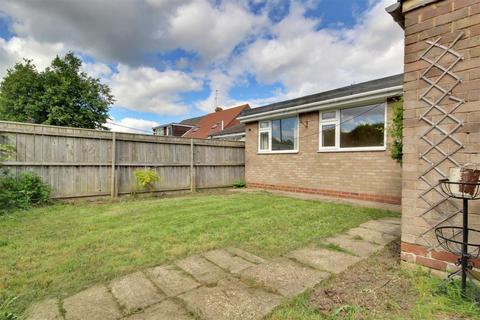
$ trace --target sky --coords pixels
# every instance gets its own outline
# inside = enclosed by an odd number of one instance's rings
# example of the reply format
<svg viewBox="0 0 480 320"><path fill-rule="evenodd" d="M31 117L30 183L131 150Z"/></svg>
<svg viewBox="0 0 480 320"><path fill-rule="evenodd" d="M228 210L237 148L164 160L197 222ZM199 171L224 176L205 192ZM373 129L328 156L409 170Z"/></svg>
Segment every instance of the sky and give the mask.
<svg viewBox="0 0 480 320"><path fill-rule="evenodd" d="M142 133L149 132L153 126L197 116L213 111L216 104L225 108L245 103L255 107L395 74L401 73L403 66L403 31L384 10L396 0L101 0L0 0L0 78L17 62L24 58L32 59L39 71L48 66L54 57L72 51L83 60L83 68L89 75L99 78L111 88L116 100L110 111L110 126L113 130Z"/></svg>

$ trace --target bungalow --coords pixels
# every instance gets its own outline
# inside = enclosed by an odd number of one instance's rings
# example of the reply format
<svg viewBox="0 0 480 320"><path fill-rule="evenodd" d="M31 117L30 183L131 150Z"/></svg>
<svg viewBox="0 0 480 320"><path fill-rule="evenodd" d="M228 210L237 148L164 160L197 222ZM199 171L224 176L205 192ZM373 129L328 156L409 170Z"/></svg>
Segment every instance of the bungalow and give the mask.
<svg viewBox="0 0 480 320"><path fill-rule="evenodd" d="M243 111L238 119L246 125L246 180L247 186L296 192L313 193L328 196L358 199L393 204L401 204L401 166L390 156L388 128L391 117L392 101L402 96L403 75L401 74L294 99Z"/></svg>

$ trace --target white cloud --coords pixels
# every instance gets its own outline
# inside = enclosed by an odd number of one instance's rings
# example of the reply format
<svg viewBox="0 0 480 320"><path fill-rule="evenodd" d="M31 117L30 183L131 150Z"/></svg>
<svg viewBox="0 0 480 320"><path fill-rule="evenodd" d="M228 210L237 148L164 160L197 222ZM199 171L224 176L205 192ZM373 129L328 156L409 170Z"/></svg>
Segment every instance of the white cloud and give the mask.
<svg viewBox="0 0 480 320"><path fill-rule="evenodd" d="M159 7L160 0L155 8L146 2L134 0L81 0L66 0L62 1L52 0L33 1L25 0L2 0L2 11L13 18L12 30L20 37L30 37L42 43L62 42L71 50L80 51L100 59L133 64L138 64L145 52L153 52L158 46L157 30L162 28L166 19L178 4L174 0L166 1L165 5Z"/></svg>
<svg viewBox="0 0 480 320"><path fill-rule="evenodd" d="M359 15L357 23L352 28L334 29L318 29L319 19L304 17L305 10L316 1L292 1L289 14L277 24L269 20L267 14L284 3L280 0L266 0L265 8L258 15L248 11L248 3L255 0L142 0L70 0L60 1L0 0L4 12L12 18L11 30L17 34L11 40L0 39L0 75L23 57L32 58L39 69L47 66L56 54L63 54L70 50L93 58L93 62L84 63L83 69L92 76L99 77L110 85L117 101L116 105L135 110L159 114L182 115L190 110L181 97L182 93L201 89L205 82L211 87L208 99L194 103L198 109L207 112L213 110L215 90L219 90L219 104L225 106L244 102L233 99L229 93L231 89L246 82L247 76L254 76L259 83L266 84L280 83L286 90L273 93L271 97L247 100L252 106L294 97L401 72L403 61L403 33L383 9L393 0L371 0L369 10ZM150 56L181 48L199 56L201 61L189 60L183 57L173 62L158 61ZM167 70L159 71L152 65L160 65Z"/></svg>
<svg viewBox="0 0 480 320"><path fill-rule="evenodd" d="M205 59L211 63L218 63L217 59L221 60L227 58L235 47L255 31L259 31L266 21L265 16L257 16L250 13L247 8L234 1L225 1L218 6L212 6L207 0L197 0L179 7L171 18L169 19L168 28L165 32L165 37L167 40L167 46L175 48L181 48L198 52Z"/></svg>
<svg viewBox="0 0 480 320"><path fill-rule="evenodd" d="M145 134L152 133L152 128L159 125L157 122L143 119L133 118L126 117L119 121L118 122L113 119L107 121L106 126L113 131L120 132L134 133Z"/></svg>
<svg viewBox="0 0 480 320"><path fill-rule="evenodd" d="M341 86L402 72L403 60L403 32L383 9L392 1L384 0L378 2L360 17L357 24L353 28L336 30L328 29L317 29L317 20L305 18L303 7L297 3L292 5L289 15L277 24L271 27L273 38L258 40L250 46L244 55L241 62L234 65L231 70L231 75L240 75L246 72L252 72L261 83L270 84L280 82L286 87L286 96L296 96L308 94Z"/></svg>
<svg viewBox="0 0 480 320"><path fill-rule="evenodd" d="M193 91L201 89L202 83L183 72L170 70L164 71L159 71L150 67L144 67L134 68L124 65L117 65L118 72L113 74L111 78L110 85L113 93L117 100L116 105L130 109L166 115L180 115L184 114L188 111L188 107L182 103L179 94L183 92Z"/></svg>
<svg viewBox="0 0 480 320"><path fill-rule="evenodd" d="M249 13L246 4L232 0L225 0L218 3L206 0L85 0L44 0L40 1L20 0L2 0L2 11L14 18L11 30L21 37L30 37L43 43L62 42L71 50L80 51L104 61L110 61L131 65L141 65L145 54L155 54L160 51L180 48L195 51L207 62L228 57L235 46L253 33L254 29L264 22L265 18Z"/></svg>
<svg viewBox="0 0 480 320"><path fill-rule="evenodd" d="M40 71L49 66L52 60L57 54L61 54L66 52L65 46L61 43L42 43L30 38L11 37L13 38L6 40L0 37L0 77L5 75L8 68L13 67L16 62L21 62L23 58L31 59Z"/></svg>
<svg viewBox="0 0 480 320"><path fill-rule="evenodd" d="M84 62L82 65L82 70L88 74L90 76L96 78L108 78L112 75L113 71L109 66L103 63L93 62Z"/></svg>

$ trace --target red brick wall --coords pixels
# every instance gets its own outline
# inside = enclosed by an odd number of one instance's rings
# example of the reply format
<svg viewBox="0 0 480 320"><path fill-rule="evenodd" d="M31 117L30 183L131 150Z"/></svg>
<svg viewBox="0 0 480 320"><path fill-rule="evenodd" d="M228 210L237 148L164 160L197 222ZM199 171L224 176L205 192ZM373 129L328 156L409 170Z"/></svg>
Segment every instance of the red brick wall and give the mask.
<svg viewBox="0 0 480 320"><path fill-rule="evenodd" d="M390 157L390 148L385 151L357 152L334 152L318 153L319 135L319 112L311 112L300 115L299 134L299 152L295 154L258 154L258 122L247 124L246 131L246 181L248 186L324 195L334 197L373 201L394 204L400 204L401 190L401 166ZM387 117L391 117L391 109L390 104L387 110ZM308 123L308 128L304 125Z"/></svg>
<svg viewBox="0 0 480 320"><path fill-rule="evenodd" d="M428 186L418 178L428 168L428 164L419 159L419 155L427 150L428 146L419 136L430 127L418 118L427 110L428 105L418 99L429 85L419 77L428 66L427 62L419 60L421 53L425 51L429 45L425 41L439 38L442 45L448 46L460 32L465 33L453 49L464 55L464 59L455 66L452 71L463 78L463 82L456 87L452 93L466 102L454 112L454 116L464 121L464 125L454 133L454 137L462 142L465 147L453 156L459 163L480 163L480 0L446 0L433 2L424 6L405 12L405 63L404 86L404 146L402 212L402 259L436 269L444 270L457 259L451 255L440 252L433 232L429 230L448 216L449 208L440 206L435 210L425 213L429 206L418 197ZM479 203L471 203L470 227L480 229ZM441 149L451 152L456 146L447 140L441 144ZM430 112L427 117L433 121L439 121L443 115L439 112ZM443 224L461 225L461 215L458 215ZM438 167L445 172L455 164L445 161ZM439 84L446 87L452 84L452 78L445 77ZM433 141L440 141L443 135L436 132L428 137ZM442 73L434 69L427 75L434 80ZM443 128L450 130L455 126L451 120L442 124ZM440 62L447 67L453 58L447 55ZM453 107L453 102L445 101L441 103L446 111ZM442 51L435 49L430 56L431 60L437 58ZM404 8L409 7L420 1L408 0L404 3ZM435 161L441 158L442 154L431 154L430 158ZM438 97L439 92L433 92L432 98ZM436 173L432 172L430 178L434 181ZM437 196L433 195L428 200L435 201Z"/></svg>

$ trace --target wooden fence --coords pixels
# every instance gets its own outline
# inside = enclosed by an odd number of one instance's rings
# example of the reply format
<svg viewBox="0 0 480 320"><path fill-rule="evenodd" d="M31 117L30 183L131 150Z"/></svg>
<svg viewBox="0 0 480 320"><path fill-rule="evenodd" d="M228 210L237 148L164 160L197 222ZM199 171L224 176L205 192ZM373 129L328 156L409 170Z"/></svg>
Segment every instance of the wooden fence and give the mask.
<svg viewBox="0 0 480 320"><path fill-rule="evenodd" d="M234 181L244 180L244 143L240 142L155 136L40 125L0 121L0 143L7 143L13 145L16 151L12 158L3 162L11 172L34 171L52 186L52 198L64 198L126 194L137 191L134 170L141 168L150 168L155 170L160 178L153 191L175 191L232 186Z"/></svg>

